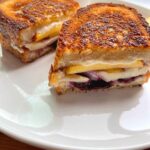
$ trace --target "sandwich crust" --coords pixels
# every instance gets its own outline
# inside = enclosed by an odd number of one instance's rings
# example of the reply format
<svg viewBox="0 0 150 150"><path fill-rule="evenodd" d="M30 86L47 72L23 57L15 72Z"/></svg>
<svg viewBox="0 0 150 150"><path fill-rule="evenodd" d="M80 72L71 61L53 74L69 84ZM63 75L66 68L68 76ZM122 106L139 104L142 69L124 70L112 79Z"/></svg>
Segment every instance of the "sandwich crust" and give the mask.
<svg viewBox="0 0 150 150"><path fill-rule="evenodd" d="M38 26L42 24L43 23L48 23L55 20L57 21L68 15L74 14L75 10L79 7L79 4L73 0L10 0L3 0L1 1L0 2L0 28L3 35L4 36L7 38L11 37L11 38L15 39L19 37L18 34L20 31L27 28L35 25Z"/></svg>
<svg viewBox="0 0 150 150"><path fill-rule="evenodd" d="M52 23L58 23L62 22L70 17L75 13L79 6L79 5L76 1L72 0L0 0L0 32L2 35L2 46L18 57L24 62L30 62L43 55L55 48L51 46L50 42L44 47L46 48L37 48L38 46L38 42L44 43L44 40L50 39L56 36L57 38L57 36L62 24L58 25L54 28L48 30L53 30L53 32L51 32L45 37L40 33L41 37L36 42L35 37L35 36L37 29L42 29L50 25L55 25ZM32 47L36 46L36 51L33 50L29 48L24 44L31 44L28 46ZM49 34L53 34L52 37ZM20 51L24 51L21 54ZM46 32L42 30L41 32Z"/></svg>
<svg viewBox="0 0 150 150"><path fill-rule="evenodd" d="M63 24L59 38L55 61L53 70L55 71L66 66L78 61L84 61L93 59L94 60L98 60L107 62L112 61L118 61L126 62L124 61L142 60L149 60L150 54L150 28L148 24L142 16L133 8L128 7L124 5L108 3L97 3L78 10L75 16Z"/></svg>

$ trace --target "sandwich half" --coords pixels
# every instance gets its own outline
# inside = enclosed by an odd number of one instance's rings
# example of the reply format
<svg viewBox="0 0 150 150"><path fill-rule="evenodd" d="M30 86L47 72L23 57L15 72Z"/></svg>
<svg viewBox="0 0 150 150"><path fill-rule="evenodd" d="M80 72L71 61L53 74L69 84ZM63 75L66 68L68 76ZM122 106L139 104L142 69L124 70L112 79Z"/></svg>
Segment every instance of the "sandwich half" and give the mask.
<svg viewBox="0 0 150 150"><path fill-rule="evenodd" d="M140 85L148 81L149 76L150 56L150 28L148 24L142 16L133 8L128 7L123 5L116 4L100 3L96 3L88 6L84 8L79 9L75 15L71 19L64 23L59 36L58 45L56 53L55 61L51 68L49 76L49 81L50 85L54 87L59 94L63 93L69 90L86 91L97 89L115 88L122 87L130 87Z"/></svg>
<svg viewBox="0 0 150 150"><path fill-rule="evenodd" d="M50 51L54 48L52 44L56 41L63 22L69 19L76 11L79 7L79 5L76 1L72 0L3 0L1 1L0 2L0 31L2 35L2 41L1 39L2 47L3 47L18 57L24 62L28 62L32 61Z"/></svg>

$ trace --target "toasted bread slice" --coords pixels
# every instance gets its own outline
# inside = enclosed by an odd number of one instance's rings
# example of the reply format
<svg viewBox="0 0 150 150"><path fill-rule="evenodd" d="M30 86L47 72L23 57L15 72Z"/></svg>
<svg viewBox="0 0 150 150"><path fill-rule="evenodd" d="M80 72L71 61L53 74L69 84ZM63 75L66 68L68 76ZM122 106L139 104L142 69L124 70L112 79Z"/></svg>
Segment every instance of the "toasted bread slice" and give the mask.
<svg viewBox="0 0 150 150"><path fill-rule="evenodd" d="M10 43L11 48L15 50L16 52L16 47L22 51L26 53L26 51L33 53L34 50L41 51L44 47L44 49L49 47L50 44L54 42L54 40L50 41L44 41L46 40L57 37L61 28L63 22L69 19L76 11L79 7L79 5L76 1L72 0L10 0L5 0L0 2L0 30L2 34L4 39L10 40L11 44ZM41 46L41 42L43 42L43 46ZM37 53L39 52L34 52Z"/></svg>
<svg viewBox="0 0 150 150"><path fill-rule="evenodd" d="M97 86L98 83L102 86L106 85L106 87L109 85L104 82L100 82L95 83L95 80L99 80L94 76L98 76L100 79L103 72L109 72L109 77L112 75L111 72L116 70L123 69L128 78L122 79L125 81L130 79L130 75L131 73L131 78L141 76L145 79L145 74L147 80L148 68L144 68L150 64L150 28L148 24L144 18L133 8L128 7L124 5L108 3L96 3L88 6L84 8L79 9L75 15L69 20L64 23L59 36L58 44L56 54L55 61L52 67L50 75L50 84L61 91L60 84L65 87L62 89L77 88L81 84L86 90L86 86L84 86L85 78L84 81L73 85L70 79L68 83L68 75L80 75L89 79L90 81L86 81L87 85L93 85L89 87ZM123 85L113 80L113 85L111 84L110 88L119 86ZM114 79L120 80L120 74L113 74L113 76L118 76ZM142 68L147 69L139 75L138 72ZM131 80L131 83L137 83L136 78ZM132 74L135 68L137 69L136 73ZM66 78L66 82L64 82L64 78ZM128 85L130 85L129 81ZM127 84L123 84L126 86Z"/></svg>
<svg viewBox="0 0 150 150"><path fill-rule="evenodd" d="M63 27L60 34L54 68L55 69L72 64L78 64L79 62L83 63L83 61L92 59L104 62L113 61L131 61L137 59L149 59L150 43L150 28L148 24L142 16L133 8L118 4L111 4L97 3L99 4L94 4L81 9L77 11L76 15L71 19L63 24Z"/></svg>

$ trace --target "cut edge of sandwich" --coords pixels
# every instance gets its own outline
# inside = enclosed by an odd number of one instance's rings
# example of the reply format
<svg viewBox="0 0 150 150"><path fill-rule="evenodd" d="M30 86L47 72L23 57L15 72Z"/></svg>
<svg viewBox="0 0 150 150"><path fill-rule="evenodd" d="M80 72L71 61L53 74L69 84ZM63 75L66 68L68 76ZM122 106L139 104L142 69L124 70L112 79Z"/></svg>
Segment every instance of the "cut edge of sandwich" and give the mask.
<svg viewBox="0 0 150 150"><path fill-rule="evenodd" d="M103 64L89 65L84 68L83 66L81 67L80 65L75 67L71 68L71 66L55 71L52 65L51 70L49 76L50 85L54 86L55 90L56 89L57 93L62 94L71 89L71 90L84 91L89 91L97 89L105 89L119 87L125 87L130 86L141 85L146 82L148 81L149 75L149 66L144 64L144 62L140 60L136 60L138 61L133 61L132 63L114 64Z"/></svg>

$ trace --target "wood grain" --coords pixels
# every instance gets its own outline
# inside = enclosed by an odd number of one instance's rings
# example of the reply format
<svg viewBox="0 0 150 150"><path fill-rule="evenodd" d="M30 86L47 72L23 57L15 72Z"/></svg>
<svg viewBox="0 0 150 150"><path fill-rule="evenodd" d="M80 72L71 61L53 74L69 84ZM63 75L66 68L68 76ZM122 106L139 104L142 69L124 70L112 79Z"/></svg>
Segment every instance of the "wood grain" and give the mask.
<svg viewBox="0 0 150 150"><path fill-rule="evenodd" d="M28 145L21 142L18 142L18 141L11 138L1 133L0 134L0 150L41 150L43 149L36 148Z"/></svg>
<svg viewBox="0 0 150 150"><path fill-rule="evenodd" d="M0 150L43 150L45 149L41 149L28 145L13 139L1 133L0 134ZM150 149L144 149L146 150L150 150Z"/></svg>

